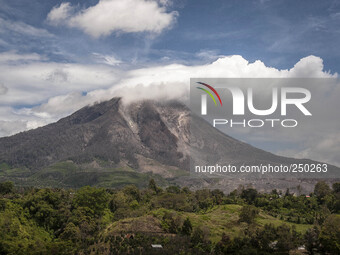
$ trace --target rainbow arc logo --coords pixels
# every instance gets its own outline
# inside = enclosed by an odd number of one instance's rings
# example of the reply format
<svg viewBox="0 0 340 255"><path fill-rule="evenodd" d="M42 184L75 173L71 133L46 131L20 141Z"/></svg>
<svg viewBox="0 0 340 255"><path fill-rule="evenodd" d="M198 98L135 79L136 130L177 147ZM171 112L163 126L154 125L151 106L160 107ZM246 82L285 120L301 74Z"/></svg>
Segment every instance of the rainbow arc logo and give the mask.
<svg viewBox="0 0 340 255"><path fill-rule="evenodd" d="M197 83L206 87L212 91L217 97L219 101L221 106L222 106L222 101L219 95L215 89L210 85L202 82L197 82ZM217 103L214 96L213 95L210 91L204 88L198 87L196 88L199 89L205 92L211 97L215 104L216 107L217 105Z"/></svg>

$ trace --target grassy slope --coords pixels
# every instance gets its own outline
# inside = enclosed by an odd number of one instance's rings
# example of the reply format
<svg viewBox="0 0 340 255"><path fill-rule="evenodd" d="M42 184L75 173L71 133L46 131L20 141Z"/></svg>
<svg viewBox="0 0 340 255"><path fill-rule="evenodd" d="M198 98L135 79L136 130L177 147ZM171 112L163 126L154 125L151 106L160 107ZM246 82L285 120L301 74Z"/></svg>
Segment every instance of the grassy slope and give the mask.
<svg viewBox="0 0 340 255"><path fill-rule="evenodd" d="M290 226L295 226L297 231L301 233L305 233L308 229L312 227L314 225L306 224L298 224L285 221L281 220L269 215L262 213L260 213L256 220L256 221L259 225L272 224L275 226L280 226L278 225L286 224Z"/></svg>
<svg viewBox="0 0 340 255"><path fill-rule="evenodd" d="M203 213L175 212L183 218L189 217L194 227L198 225L207 227L210 232L211 241L215 243L219 241L223 232L232 237L238 236L247 226L247 224L238 222L240 210L243 206L230 204L231 205L226 205L216 206L208 211ZM136 228L136 222L144 222L143 229L138 230L144 232L148 228L145 221L146 216L142 216L135 218L123 219L108 226L104 232L107 233L112 231L117 233L122 232L129 232L130 229L134 229L134 231L139 232ZM256 218L256 225L261 226L271 223L276 226L286 224L291 226L295 225L298 232L304 233L307 229L312 227L312 225L290 223L273 217L262 211ZM169 210L161 208L150 212L153 217L158 219L159 225L164 213ZM151 221L150 229L154 228L155 221Z"/></svg>

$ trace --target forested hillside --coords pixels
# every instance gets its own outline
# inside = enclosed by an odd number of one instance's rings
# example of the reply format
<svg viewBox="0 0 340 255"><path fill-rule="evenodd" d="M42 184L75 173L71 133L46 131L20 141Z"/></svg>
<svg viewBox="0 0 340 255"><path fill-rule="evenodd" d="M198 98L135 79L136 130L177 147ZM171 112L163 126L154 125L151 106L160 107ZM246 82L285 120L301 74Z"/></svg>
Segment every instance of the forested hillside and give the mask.
<svg viewBox="0 0 340 255"><path fill-rule="evenodd" d="M77 190L67 189L46 189L14 187L12 182L0 183L0 254L172 254L340 254L340 183L334 183L331 188L326 182L317 182L313 194L291 194L288 189L284 192L274 190L270 193L263 194L250 187L240 187L227 195L219 190L199 190L193 191L175 186L160 188L152 178L147 188L141 190L131 184L121 189L106 189L86 186ZM160 244L164 248L152 248L151 244Z"/></svg>

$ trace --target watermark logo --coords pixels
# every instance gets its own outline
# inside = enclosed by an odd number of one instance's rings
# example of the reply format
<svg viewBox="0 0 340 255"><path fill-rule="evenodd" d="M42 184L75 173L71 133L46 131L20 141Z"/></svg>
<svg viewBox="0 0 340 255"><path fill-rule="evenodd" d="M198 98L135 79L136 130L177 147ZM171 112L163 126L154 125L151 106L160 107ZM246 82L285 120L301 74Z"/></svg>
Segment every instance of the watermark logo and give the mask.
<svg viewBox="0 0 340 255"><path fill-rule="evenodd" d="M263 184L270 178L338 178L339 173L338 169L325 163L283 157L272 153L307 157L313 145L317 147L315 152L321 152L320 143L328 154L329 146L333 146L334 142L330 140L330 133L336 135L339 125L339 114L335 109L339 109L338 88L339 80L331 78L190 78L189 109L190 107L189 136L184 138L189 142L190 164L190 172L194 177L230 178L238 182L243 179L257 182L260 178L264 178ZM233 182L219 182L219 185L228 184ZM310 155L316 155L313 151Z"/></svg>
<svg viewBox="0 0 340 255"><path fill-rule="evenodd" d="M214 81L209 82L195 81L196 89L200 90L200 115L203 117L209 115L211 110L214 115L221 116L226 113L230 114L234 117L245 117L240 123L239 120L222 118L214 118L212 121L213 126L219 125L232 124L239 125L245 127L261 127L268 123L273 127L280 122L282 127L294 127L298 125L297 119L280 119L289 115L287 108L303 116L312 116L312 114L308 109L307 104L311 99L311 92L305 88L294 86L269 86L266 88L265 84L256 84L264 90L259 95L255 95L254 90L254 84L249 84L249 87L243 83L238 84L234 82L232 84L224 83L219 80L218 85L213 85ZM215 107L220 105L219 110L214 109L208 106L213 102ZM211 102L206 99L208 94L212 100ZM249 118L254 116L262 118ZM226 103L222 104L222 99ZM196 96L194 100L199 99ZM198 88L197 84L201 85Z"/></svg>
<svg viewBox="0 0 340 255"><path fill-rule="evenodd" d="M206 94L202 94L201 97L202 102L201 105L202 106L201 109L202 115L206 115L207 113L207 95L208 94L210 96L212 99L216 107L217 105L216 101L214 97L210 91L204 88L199 87L195 87L207 93ZM201 82L196 82L199 84L204 86L212 91L217 97L219 101L221 106L223 106L222 101L219 94L217 92L213 87L208 84Z"/></svg>

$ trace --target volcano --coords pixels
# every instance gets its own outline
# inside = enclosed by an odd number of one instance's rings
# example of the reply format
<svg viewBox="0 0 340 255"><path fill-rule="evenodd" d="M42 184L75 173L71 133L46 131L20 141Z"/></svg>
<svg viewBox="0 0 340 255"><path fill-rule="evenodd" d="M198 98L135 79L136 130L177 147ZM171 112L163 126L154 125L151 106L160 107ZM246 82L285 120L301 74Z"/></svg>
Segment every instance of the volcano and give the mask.
<svg viewBox="0 0 340 255"><path fill-rule="evenodd" d="M235 139L219 131L202 119L192 114L187 106L177 101L159 102L149 100L125 105L119 97L111 100L84 107L71 115L49 125L0 139L0 180L11 180L20 185L29 185L67 187L79 187L85 185L95 185L109 187L115 187L132 183L141 186L145 185L150 178L154 178L164 185L174 184L179 185L186 185L194 188L211 187L217 187L227 191L242 183L242 175L235 180L221 179L192 178L189 174L190 162L200 163L206 159L213 159L222 164L244 165L265 164L319 163L307 159L299 160L275 155ZM261 179L248 180L252 185L264 190L301 184L306 189L314 182L310 180L301 181L297 179L293 181ZM329 165L330 172L338 174L339 168Z"/></svg>

